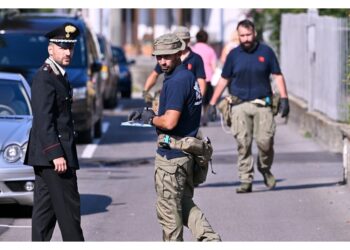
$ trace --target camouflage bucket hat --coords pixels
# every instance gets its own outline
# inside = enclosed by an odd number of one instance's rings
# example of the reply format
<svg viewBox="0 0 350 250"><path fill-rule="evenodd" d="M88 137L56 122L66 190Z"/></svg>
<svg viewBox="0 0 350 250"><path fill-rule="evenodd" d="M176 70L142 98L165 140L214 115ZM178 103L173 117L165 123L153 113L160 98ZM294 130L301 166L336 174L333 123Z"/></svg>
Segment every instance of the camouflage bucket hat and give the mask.
<svg viewBox="0 0 350 250"><path fill-rule="evenodd" d="M173 33L179 37L181 39L189 39L191 38L190 33L188 28L184 26L179 26L179 27L175 29Z"/></svg>
<svg viewBox="0 0 350 250"><path fill-rule="evenodd" d="M166 34L159 37L154 41L153 48L154 50L152 54L156 56L157 55L165 55L174 54L185 49L186 45L185 42L175 35L173 34Z"/></svg>

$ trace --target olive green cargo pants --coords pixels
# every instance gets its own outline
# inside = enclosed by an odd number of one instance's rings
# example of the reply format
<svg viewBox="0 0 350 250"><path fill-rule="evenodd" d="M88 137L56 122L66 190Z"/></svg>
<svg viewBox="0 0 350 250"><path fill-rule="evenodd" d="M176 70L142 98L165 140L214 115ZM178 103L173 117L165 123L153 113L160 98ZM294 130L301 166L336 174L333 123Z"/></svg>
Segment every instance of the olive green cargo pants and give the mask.
<svg viewBox="0 0 350 250"><path fill-rule="evenodd" d="M243 103L232 107L231 114L231 131L237 142L238 154L238 166L239 178L242 183L252 183L254 176L254 161L252 153L252 142L254 138L258 148L257 164L259 172L263 173L270 170L273 162L274 154L274 150L273 146L276 127L272 111L270 107L260 107L249 102L245 102Z"/></svg>
<svg viewBox="0 0 350 250"><path fill-rule="evenodd" d="M187 226L191 231L194 238L199 241L221 241L220 236L214 232L212 228L202 212L194 203L192 199L194 191L193 180L193 168L194 160L190 157L186 157L176 158L168 160L164 157L157 154L155 161L155 187L157 195L157 200L156 207L158 220L162 227L164 241L183 241L183 226Z"/></svg>

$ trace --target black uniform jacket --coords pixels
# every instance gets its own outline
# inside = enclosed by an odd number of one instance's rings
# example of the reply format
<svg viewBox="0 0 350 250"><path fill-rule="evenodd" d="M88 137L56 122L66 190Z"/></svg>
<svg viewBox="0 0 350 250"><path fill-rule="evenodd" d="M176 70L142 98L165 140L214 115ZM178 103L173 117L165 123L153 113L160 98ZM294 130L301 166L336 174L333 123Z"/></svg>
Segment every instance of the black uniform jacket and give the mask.
<svg viewBox="0 0 350 250"><path fill-rule="evenodd" d="M72 98L72 90L67 80L62 75L53 62L47 59L42 67L38 71L34 77L31 88L33 119L32 127L29 138L24 164L34 166L53 166L53 160L62 156L66 159L68 167L78 169L79 166L74 138L74 130L71 110Z"/></svg>

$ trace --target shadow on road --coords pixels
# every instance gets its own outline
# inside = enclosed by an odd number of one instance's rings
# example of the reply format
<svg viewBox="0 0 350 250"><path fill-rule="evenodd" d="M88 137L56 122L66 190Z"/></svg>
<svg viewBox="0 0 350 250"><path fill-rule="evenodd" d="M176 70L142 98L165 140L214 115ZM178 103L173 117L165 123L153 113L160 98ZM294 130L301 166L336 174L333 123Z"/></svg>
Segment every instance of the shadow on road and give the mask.
<svg viewBox="0 0 350 250"><path fill-rule="evenodd" d="M282 184L284 180L285 179L280 179L276 180L277 184L275 188L273 190L265 189L257 190L253 190L253 192L259 192L274 191L293 190L306 189L310 189L328 187L337 186L341 185L341 181L337 182L319 183L293 185L289 185L283 186ZM207 187L215 188L228 187L239 186L240 182L235 181L237 182L231 181L233 182L219 182L213 183L203 184L195 188L209 188ZM253 187L256 185L264 186L264 182L262 181L253 181Z"/></svg>
<svg viewBox="0 0 350 250"><path fill-rule="evenodd" d="M231 181L233 182L220 182L212 183L202 184L195 188L204 188L211 187L215 188L228 187L237 186L241 183L237 182Z"/></svg>
<svg viewBox="0 0 350 250"><path fill-rule="evenodd" d="M0 207L0 218L31 218L32 214L32 206L23 206L16 204L1 204Z"/></svg>
<svg viewBox="0 0 350 250"><path fill-rule="evenodd" d="M82 168L108 168L129 167L142 167L146 165L152 166L153 168L154 164L154 156L150 157L125 159L121 160L117 158L100 158L94 157L96 158L83 159L79 159L80 164Z"/></svg>
<svg viewBox="0 0 350 250"><path fill-rule="evenodd" d="M327 183L321 183L303 184L296 185L282 186L277 186L271 191L277 191L290 190L309 189L321 188L326 187L339 186L340 184L340 182L329 182ZM257 190L257 192L261 192L270 191L272 190Z"/></svg>
<svg viewBox="0 0 350 250"><path fill-rule="evenodd" d="M319 163L317 162L324 163L338 163L342 164L342 155L340 154L331 153L327 151L319 151L317 152L297 152L279 153L275 153L274 164L284 163L288 163L288 162L297 164L298 163ZM216 152L214 148L213 159L213 164L216 163L225 164L229 163L236 164L237 160L237 154L235 153L222 154L226 150L217 151ZM257 158L257 154L253 154L255 159ZM220 152L221 154L215 154Z"/></svg>
<svg viewBox="0 0 350 250"><path fill-rule="evenodd" d="M108 212L108 206L110 206L112 202L112 199L108 196L97 194L80 194L81 204L81 215L86 215L100 213ZM119 205L123 205L121 202L120 204L116 204Z"/></svg>
<svg viewBox="0 0 350 250"><path fill-rule="evenodd" d="M107 212L108 210L108 206L113 205L124 205L124 203L120 203L112 204L112 199L108 196L97 194L80 194L81 204L81 214L84 215ZM15 204L0 204L0 219L5 218L32 218L32 206L22 206Z"/></svg>
<svg viewBox="0 0 350 250"><path fill-rule="evenodd" d="M197 187L198 188L214 187L215 188L228 187L239 186L240 184L241 183L237 181L233 181L231 182L219 182L213 183L203 184ZM253 186L256 185L264 185L263 181L257 180L259 181L253 181ZM279 179L275 181L278 183L279 182L283 182L283 179Z"/></svg>

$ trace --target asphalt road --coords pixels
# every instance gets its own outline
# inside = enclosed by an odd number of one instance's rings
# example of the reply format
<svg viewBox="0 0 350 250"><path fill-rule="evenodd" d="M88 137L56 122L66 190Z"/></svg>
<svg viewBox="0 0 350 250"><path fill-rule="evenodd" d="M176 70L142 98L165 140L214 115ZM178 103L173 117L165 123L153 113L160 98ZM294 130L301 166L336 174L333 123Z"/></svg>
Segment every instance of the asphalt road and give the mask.
<svg viewBox="0 0 350 250"><path fill-rule="evenodd" d="M214 148L213 166L217 174L209 174L207 182L195 189L195 201L205 214L213 227L221 236L223 241L246 242L262 241L266 242L305 241L317 242L318 241L350 241L350 188L341 184L343 171L341 155L331 153L311 139L304 136L290 124L286 124L279 118L275 143L275 159L272 171L277 179L277 187L271 191L264 186L262 177L257 170L252 194L235 194L235 188L239 185L236 164L237 157L235 142L230 134L226 134L222 129L219 122L212 123L203 128L204 133L211 138ZM155 242L161 240L161 230L156 218L154 185L153 181L156 132L151 128L141 128L121 127L120 123L125 120L129 111L142 105L142 100L122 100L120 106L115 110L105 112L104 124L105 132L102 138L91 145L78 145L81 167L78 173L79 190L81 195L82 224L86 241L138 242L145 241ZM30 241L30 207L2 206L0 216L0 241ZM61 241L60 230L56 228L53 241ZM185 228L185 241L193 241L190 231ZM254 144L254 152L257 152Z"/></svg>

